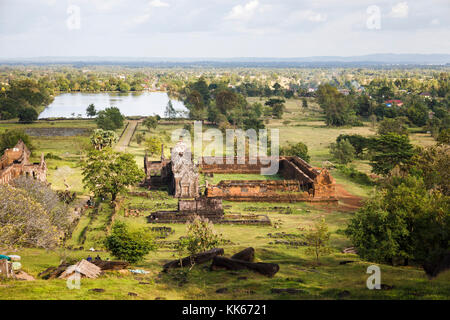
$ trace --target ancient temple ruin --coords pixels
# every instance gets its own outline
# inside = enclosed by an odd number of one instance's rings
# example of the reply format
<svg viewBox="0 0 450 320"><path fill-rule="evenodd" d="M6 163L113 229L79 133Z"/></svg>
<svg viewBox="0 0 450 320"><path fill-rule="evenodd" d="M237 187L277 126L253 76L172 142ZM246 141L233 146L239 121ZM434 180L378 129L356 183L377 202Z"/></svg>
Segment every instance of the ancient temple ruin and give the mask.
<svg viewBox="0 0 450 320"><path fill-rule="evenodd" d="M199 196L199 179L198 166L193 163L190 149L184 141L179 141L171 151L171 159L169 160L165 159L164 152L164 146L162 146L161 161L149 161L147 153L144 158L144 168L146 177L144 185L151 189L156 188L167 187L169 193L178 198L195 198Z"/></svg>
<svg viewBox="0 0 450 320"><path fill-rule="evenodd" d="M31 177L44 182L46 181L47 167L43 153L39 163L30 163L30 157L31 153L23 141L20 140L12 149L6 149L0 160L0 184L6 184L17 177L24 175Z"/></svg>
<svg viewBox="0 0 450 320"><path fill-rule="evenodd" d="M335 194L335 182L328 170L314 167L299 157L282 156L275 159L250 159L240 159L236 157L231 161L225 157L203 158L199 160L200 165L194 164L190 148L181 140L171 151L171 160L165 160L163 153L160 161L150 161L145 157L144 164L146 175L145 185L151 188L157 188L163 186L167 186L169 193L178 198L196 198L200 196L199 187L199 172L210 175L223 173L244 174L260 174L266 163L273 161L278 161L278 180L225 180L215 185L206 184L203 196L209 198L218 198L231 201L285 202L307 201L312 202L332 202L337 201Z"/></svg>
<svg viewBox="0 0 450 320"><path fill-rule="evenodd" d="M182 141L179 141L171 151L171 166L172 178L168 181L172 182L170 188L174 196L178 198L195 198L199 196L199 190L198 186L199 182L198 165L194 164L190 147Z"/></svg>

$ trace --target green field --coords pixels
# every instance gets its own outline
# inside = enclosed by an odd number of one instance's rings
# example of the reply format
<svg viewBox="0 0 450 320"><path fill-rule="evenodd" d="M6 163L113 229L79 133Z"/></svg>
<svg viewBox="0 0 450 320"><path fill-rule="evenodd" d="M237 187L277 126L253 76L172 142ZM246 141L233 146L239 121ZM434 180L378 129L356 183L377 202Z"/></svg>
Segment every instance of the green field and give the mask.
<svg viewBox="0 0 450 320"><path fill-rule="evenodd" d="M370 290L366 289L367 267L375 263L361 261L357 255L340 253L343 249L352 245L342 233L353 213L342 201L337 205L315 205L304 203L245 203L224 202L225 214L263 214L269 216L275 226L215 225L216 230L229 242L223 246L227 257L249 246L255 248L257 261L278 263L281 269L272 279L249 271L210 271L207 264L194 267L188 274L186 281L181 281L179 272L161 273L163 264L175 258L171 247L163 246L132 267L150 271L145 275L135 275L131 273L109 272L95 280L82 279L80 290L68 290L65 280L5 281L0 282L0 299L216 299L450 299L450 272L443 273L433 280L429 280L421 268L413 266L400 266L380 265L382 283L393 287L389 290ZM289 99L287 103L287 111L282 120L269 120L268 128L280 128L280 141L283 145L289 142L304 142L308 146L312 164L319 166L326 160L333 161L327 148L341 133L358 133L366 136L376 134L367 122L363 127L343 128L327 128L314 102L305 111L301 106L301 100ZM111 223L112 209L108 203L102 203L97 211L90 209L85 212L67 244L65 250L21 249L14 253L22 256L23 269L34 276L48 267L57 265L65 256L80 259L93 254L87 250L92 246L103 259L110 257L103 247L103 240ZM60 159L48 159L49 181L55 189L64 189L66 184L81 197L88 197L88 192L83 189L79 164L84 144L88 143L88 137L68 137L33 138L35 159L40 153L57 155ZM306 247L274 243L284 238L272 238L267 234L300 234L321 216L330 227L332 253L321 258L320 264L316 265L312 256L306 253ZM135 227L150 227L145 218L154 210L175 210L178 202L163 192L154 192L154 199L124 196L122 209L114 218ZM373 188L350 180L338 170L332 170L332 174L339 186L356 197L364 198L370 195ZM170 141L171 130L183 127L179 125L160 125L146 136L157 135L166 143L165 156L169 157L169 148L175 144ZM92 121L71 121L39 122L28 126L95 127ZM257 175L241 175L217 174L208 179L211 184L230 179L246 179L251 180L265 178ZM142 168L145 148L133 139L127 150L134 154L137 164ZM165 241L173 241L186 234L186 226L182 224L163 224L176 230ZM426 146L434 141L430 136L422 133L410 133L411 142ZM125 217L123 207L144 207L139 217ZM271 294L271 288L291 288L300 290L298 294ZM371 172L367 161L355 160L353 164L360 171ZM0 121L0 132L8 128L25 126ZM88 291L94 288L106 289L103 293ZM146 132L146 128L139 124L137 132ZM226 293L215 293L219 288L228 288ZM345 260L352 260L350 264L339 264ZM289 207L290 215L282 211ZM137 293L137 296L128 296L129 292ZM158 160L160 155L154 155L153 159Z"/></svg>

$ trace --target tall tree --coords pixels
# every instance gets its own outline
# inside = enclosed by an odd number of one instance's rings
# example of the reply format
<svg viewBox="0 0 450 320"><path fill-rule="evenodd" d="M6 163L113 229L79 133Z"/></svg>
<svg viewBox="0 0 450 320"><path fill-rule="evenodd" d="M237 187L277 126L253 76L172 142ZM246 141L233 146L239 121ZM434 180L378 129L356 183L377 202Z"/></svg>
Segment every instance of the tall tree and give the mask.
<svg viewBox="0 0 450 320"><path fill-rule="evenodd" d="M90 117L95 117L97 115L97 111L94 104L91 104L87 107L86 112L87 116Z"/></svg>
<svg viewBox="0 0 450 320"><path fill-rule="evenodd" d="M404 135L400 135L393 133L388 133L388 134L380 136L374 139L370 149L373 153L371 160L372 171L377 174L388 175L395 166L407 164L413 155L413 147L410 143L408 137Z"/></svg>
<svg viewBox="0 0 450 320"><path fill-rule="evenodd" d="M128 187L137 183L143 179L144 175L142 171L137 165L132 154L116 152L109 148L99 151L96 150L89 153L86 161L82 163L82 173L84 186L93 192L96 196L103 197L109 194L114 202L119 193L126 191Z"/></svg>
<svg viewBox="0 0 450 320"><path fill-rule="evenodd" d="M117 107L111 107L109 108L104 109L106 110L99 111L96 120L97 125L100 129L107 130L115 130L121 128L124 124L125 118Z"/></svg>

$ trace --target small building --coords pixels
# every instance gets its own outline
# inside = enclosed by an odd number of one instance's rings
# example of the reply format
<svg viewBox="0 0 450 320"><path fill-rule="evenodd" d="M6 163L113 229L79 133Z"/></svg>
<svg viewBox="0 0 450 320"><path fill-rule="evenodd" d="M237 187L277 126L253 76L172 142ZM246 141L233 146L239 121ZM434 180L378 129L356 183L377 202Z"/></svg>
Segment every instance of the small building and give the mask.
<svg viewBox="0 0 450 320"><path fill-rule="evenodd" d="M391 106L395 105L400 107L403 106L403 101L401 100L388 100L384 102L387 108L388 107L393 107Z"/></svg>
<svg viewBox="0 0 450 320"><path fill-rule="evenodd" d="M428 92L424 92L420 94L420 96L426 99L431 99L432 97L430 93Z"/></svg>

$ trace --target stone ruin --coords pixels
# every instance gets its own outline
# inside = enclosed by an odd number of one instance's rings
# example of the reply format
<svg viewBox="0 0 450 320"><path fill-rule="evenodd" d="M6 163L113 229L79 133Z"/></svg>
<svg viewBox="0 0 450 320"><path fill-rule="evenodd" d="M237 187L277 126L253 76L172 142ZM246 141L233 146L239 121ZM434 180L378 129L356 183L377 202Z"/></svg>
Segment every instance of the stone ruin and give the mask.
<svg viewBox="0 0 450 320"><path fill-rule="evenodd" d="M20 140L12 149L6 149L3 155L0 159L0 185L9 183L12 180L22 175L32 177L43 182L46 182L47 168L43 153L39 163L30 163L30 157L31 153L23 141Z"/></svg>
<svg viewBox="0 0 450 320"><path fill-rule="evenodd" d="M202 158L199 165L194 163L190 149L183 141L179 141L171 151L171 160L166 160L162 151L161 161L149 161L146 154L144 161L146 179L144 183L149 189L166 187L171 195L179 199L178 211L160 211L152 213L148 218L149 222L167 223L172 222L187 222L190 216L197 214L207 217L213 222L226 223L245 223L270 224L270 220L265 216L258 215L240 216L230 220L223 217L222 199L230 201L267 202L297 202L301 201L316 202L336 202L335 189L335 182L327 169L315 168L299 157L284 157L261 159L243 159L235 157L230 161L226 157ZM222 181L216 185L210 185L206 182L204 195L199 193L199 171L204 174L224 173L245 174L260 174L266 163L271 161L278 161L279 169L278 174L283 180L228 180Z"/></svg>
<svg viewBox="0 0 450 320"><path fill-rule="evenodd" d="M159 161L149 161L146 153L144 159L144 166L146 178L144 184L144 185L150 189L159 188L166 186L170 194L178 198L194 198L199 196L199 179L198 166L193 163L190 148L180 140L171 151L171 160L166 160L164 154L164 145L162 145L161 160Z"/></svg>
<svg viewBox="0 0 450 320"><path fill-rule="evenodd" d="M214 198L200 197L195 199L179 199L177 211L159 211L151 213L147 218L149 223L186 223L195 215L201 216L216 224L237 224L268 225L272 224L267 215L256 215L252 214L246 215L228 215L225 217L221 198Z"/></svg>
<svg viewBox="0 0 450 320"><path fill-rule="evenodd" d="M144 163L146 178L145 185L151 189L166 186L171 194L178 198L199 198L199 171L204 174L224 173L245 174L260 174L268 161L278 161L279 169L278 174L283 180L225 180L216 185L206 184L204 197L213 198L219 198L231 201L282 202L308 201L313 202L333 202L337 201L335 194L335 182L327 169L315 168L299 157L287 157L283 156L276 159L254 159L233 157L231 162L227 157L203 157L198 165L193 162L190 148L181 140L171 151L171 160L167 160L161 154L161 161L149 161L145 156Z"/></svg>

